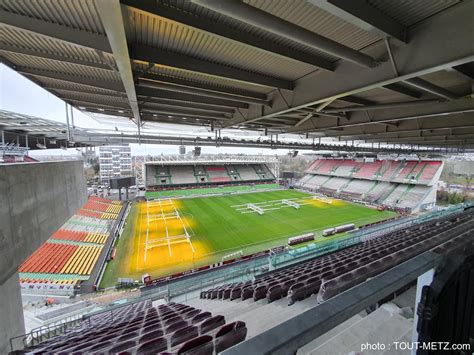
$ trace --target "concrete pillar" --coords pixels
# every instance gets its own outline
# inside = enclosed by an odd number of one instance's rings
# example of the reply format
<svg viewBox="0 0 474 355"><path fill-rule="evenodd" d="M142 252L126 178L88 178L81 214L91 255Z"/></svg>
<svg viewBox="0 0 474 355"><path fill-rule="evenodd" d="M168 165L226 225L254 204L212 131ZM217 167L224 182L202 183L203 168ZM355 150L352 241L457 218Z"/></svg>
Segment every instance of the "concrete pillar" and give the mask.
<svg viewBox="0 0 474 355"><path fill-rule="evenodd" d="M7 354L11 351L10 346L10 338L16 336L24 334L25 330L22 304L18 273L15 273L0 286L0 354Z"/></svg>
<svg viewBox="0 0 474 355"><path fill-rule="evenodd" d="M87 199L85 180L82 161L72 161L68 162L48 162L0 165L0 340L0 354L8 354L10 338L24 334L24 325L20 289L17 270L19 266L85 203Z"/></svg>

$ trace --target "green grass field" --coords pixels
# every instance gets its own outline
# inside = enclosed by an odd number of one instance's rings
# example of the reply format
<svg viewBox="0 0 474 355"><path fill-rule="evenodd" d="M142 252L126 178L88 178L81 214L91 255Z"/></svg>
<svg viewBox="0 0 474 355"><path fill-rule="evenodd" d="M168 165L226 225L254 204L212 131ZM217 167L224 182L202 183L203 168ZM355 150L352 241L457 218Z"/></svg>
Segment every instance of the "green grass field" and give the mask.
<svg viewBox="0 0 474 355"><path fill-rule="evenodd" d="M175 261L160 267L149 267L138 270L126 267L132 264L130 256L136 238L143 238L139 231L136 205L129 216L125 230L117 246L117 259L109 263L101 287L114 285L118 277L132 277L138 280L145 271L154 277L162 276L217 262L225 255L242 250L245 255L286 244L289 237L308 232L315 232L319 237L324 229L348 223L354 223L358 226L392 217L397 214L389 211L380 211L338 200L334 200L331 204L313 200L311 195L293 190L277 190L269 192L261 192L174 200L192 235L192 243L199 252L194 255L192 259ZM269 201L279 201L283 199L296 199L303 202L299 209L288 207L269 210L262 215L240 211L238 205L245 205L249 203L267 203L267 208L271 207ZM273 207L277 206L280 202L273 202ZM178 257L179 248L173 254ZM168 254L167 248L162 252ZM316 243L322 239L317 237Z"/></svg>
<svg viewBox="0 0 474 355"><path fill-rule="evenodd" d="M188 197L208 195L219 194L230 194L238 192L250 192L254 191L265 190L279 189L282 187L278 184L274 183L275 184L266 184L244 185L225 186L215 187L204 187L192 189L162 190L164 191L147 191L144 196L148 199L167 198L165 197L175 198Z"/></svg>

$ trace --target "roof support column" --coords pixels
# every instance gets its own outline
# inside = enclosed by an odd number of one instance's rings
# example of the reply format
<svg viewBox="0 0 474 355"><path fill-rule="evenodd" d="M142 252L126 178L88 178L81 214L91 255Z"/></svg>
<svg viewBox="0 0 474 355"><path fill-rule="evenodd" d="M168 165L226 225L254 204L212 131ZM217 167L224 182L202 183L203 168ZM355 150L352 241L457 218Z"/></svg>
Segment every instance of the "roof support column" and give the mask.
<svg viewBox="0 0 474 355"><path fill-rule="evenodd" d="M121 6L119 0L96 0L95 2L103 25L105 29L121 78L131 108L138 128L139 142L140 140L140 136L141 120L136 93L128 48L123 21Z"/></svg>

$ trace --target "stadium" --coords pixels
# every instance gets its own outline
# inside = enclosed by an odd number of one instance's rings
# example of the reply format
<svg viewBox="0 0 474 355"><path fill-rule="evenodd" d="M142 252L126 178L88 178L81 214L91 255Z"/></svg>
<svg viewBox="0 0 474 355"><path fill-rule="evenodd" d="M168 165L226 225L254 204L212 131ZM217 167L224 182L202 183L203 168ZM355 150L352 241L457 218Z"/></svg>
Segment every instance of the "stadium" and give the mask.
<svg viewBox="0 0 474 355"><path fill-rule="evenodd" d="M0 0L2 14L0 148L0 354L381 354L471 354L474 348L474 72L473 27L474 1L298 0L186 0L40 0L30 1Z"/></svg>

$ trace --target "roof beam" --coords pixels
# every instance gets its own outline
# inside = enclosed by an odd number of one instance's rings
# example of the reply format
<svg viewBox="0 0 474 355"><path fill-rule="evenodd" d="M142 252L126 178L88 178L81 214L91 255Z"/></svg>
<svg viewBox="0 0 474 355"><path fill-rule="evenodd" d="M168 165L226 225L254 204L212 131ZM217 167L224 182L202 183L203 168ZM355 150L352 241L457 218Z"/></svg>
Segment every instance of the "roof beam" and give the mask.
<svg viewBox="0 0 474 355"><path fill-rule="evenodd" d="M359 111L364 111L377 110L391 108L397 108L417 106L423 106L428 104L437 103L441 101L437 99L426 99L428 100L411 101L397 102L395 103L379 104L363 106L355 106L338 108L326 109L322 111L325 113L352 112Z"/></svg>
<svg viewBox="0 0 474 355"><path fill-rule="evenodd" d="M182 101L207 104L216 106L220 106L246 109L249 108L249 104L239 102L221 99L205 97L197 95L183 94L173 92L164 90L152 89L150 88L138 87L137 92L139 96L146 96L152 98L162 98L177 101Z"/></svg>
<svg viewBox="0 0 474 355"><path fill-rule="evenodd" d="M87 86L95 88L96 87L103 89L121 92L123 92L123 88L122 83L118 82L103 81L103 80L88 78L81 76L44 70L24 67L16 67L15 70L23 74L36 77L43 77L50 78L67 82L73 82Z"/></svg>
<svg viewBox="0 0 474 355"><path fill-rule="evenodd" d="M259 73L251 72L221 64L213 63L181 54L168 52L160 49L136 44L131 44L131 55L134 60L150 63L154 63L160 65L185 70L190 72L201 73L216 77L225 78L240 82L269 87L291 90L293 89L293 82L264 75Z"/></svg>
<svg viewBox="0 0 474 355"><path fill-rule="evenodd" d="M404 85L401 83L393 83L395 84L390 84L383 87L385 89L402 94L403 95L414 98L421 98L422 94L422 93L416 90L415 90L410 86Z"/></svg>
<svg viewBox="0 0 474 355"><path fill-rule="evenodd" d="M323 71L318 71L300 79L295 82L295 90L291 93L292 107L287 107L288 98L284 99L275 96L270 109L266 109L262 112L252 112L247 121L257 121L265 117L275 116L335 99L341 99L347 96L355 95L392 84L400 82L474 61L471 42L465 40L466 33L472 33L472 19L470 15L474 12L474 2L463 2L447 11L432 17L409 29L410 42L406 45L394 47L392 51L393 57L398 66L399 75L395 77L391 61L382 62L376 68L366 69L347 61L341 61L336 72L330 73ZM366 50L372 53L387 53L384 43L379 43ZM244 120L237 118L229 122L229 126L236 125ZM312 127L305 124L300 127Z"/></svg>
<svg viewBox="0 0 474 355"><path fill-rule="evenodd" d="M278 17L249 5L236 0L217 1L209 0L192 0L192 2L204 7L253 26L264 29L267 31L291 40L324 52L333 56L344 59L364 67L374 67L377 63L372 57L334 41L286 21Z"/></svg>
<svg viewBox="0 0 474 355"><path fill-rule="evenodd" d="M131 111L129 106L126 104L118 105L120 104L115 104L105 103L98 100L87 100L80 98L81 99L62 96L59 97L66 102L73 103L73 106L83 106L90 107L91 105L98 108L109 108L118 110L122 110Z"/></svg>
<svg viewBox="0 0 474 355"><path fill-rule="evenodd" d="M65 56L47 52L39 51L33 49L14 46L8 44L2 43L1 50L7 52L20 54L40 58L68 63L76 64L88 67L100 69L107 70L111 71L112 69L109 64L100 63L75 57L67 57Z"/></svg>
<svg viewBox="0 0 474 355"><path fill-rule="evenodd" d="M74 88L68 87L61 85L46 83L44 89L48 90L62 93L83 94L97 95L108 96L126 98L126 94L122 92L113 91L105 89L99 88L105 92L97 93L98 88L91 89L90 85L82 87L83 86L81 83L79 88L75 87ZM73 83L76 84L78 83Z"/></svg>
<svg viewBox="0 0 474 355"><path fill-rule="evenodd" d="M318 122L318 127L310 126L306 126L303 128L289 130L288 133L292 132L311 131L323 131L331 129L341 129L346 127L359 126L368 126L383 123L391 123L410 120L416 120L421 118L436 117L443 117L460 114L467 114L469 117L474 114L474 100L468 99L436 103L421 107L407 107L397 110L389 109L377 110L376 114L370 116L365 112L354 112L347 118L340 118L336 119L327 117L320 118Z"/></svg>
<svg viewBox="0 0 474 355"><path fill-rule="evenodd" d="M378 34L381 38L388 37L393 37L403 42L407 42L406 28L402 25L386 15L382 12L368 3L364 0L353 0L349 1L341 0L309 0L309 2L353 25L366 31Z"/></svg>
<svg viewBox="0 0 474 355"><path fill-rule="evenodd" d="M141 121L135 88L134 79L131 67L130 55L129 54L123 19L122 11L119 0L99 0L94 2L98 10L101 20L106 32L118 69L128 100L138 127L138 132L140 136Z"/></svg>
<svg viewBox="0 0 474 355"><path fill-rule="evenodd" d="M187 102L182 102L176 101L160 98L153 98L139 95L138 97L142 104L150 103L155 104L159 104L170 107L176 107L194 109L199 109L211 112L234 114L235 110L233 108L229 108L221 106L216 106L204 104Z"/></svg>
<svg viewBox="0 0 474 355"><path fill-rule="evenodd" d="M2 24L31 32L45 37L86 48L90 48L109 53L112 51L107 37L103 35L80 30L70 27L61 25L51 22L43 21L29 16L25 16L2 10L0 10L0 17L2 20Z"/></svg>
<svg viewBox="0 0 474 355"><path fill-rule="evenodd" d="M466 78L469 80L474 80L474 62L470 62L472 63L468 63L461 65L452 67L454 68L451 69L453 69L464 76Z"/></svg>
<svg viewBox="0 0 474 355"><path fill-rule="evenodd" d="M153 80L143 79L138 79L137 85L140 86L152 88L161 89L169 91L192 94L210 97L217 98L225 99L239 102L243 102L256 104L270 106L269 100L268 102L263 100L243 97L226 94L199 89L182 86L175 85Z"/></svg>
<svg viewBox="0 0 474 355"><path fill-rule="evenodd" d="M450 100L455 100L460 97L447 90L420 78L412 78L404 82L414 87L445 99Z"/></svg>
<svg viewBox="0 0 474 355"><path fill-rule="evenodd" d="M153 102L145 102L140 105L144 109L146 108L160 111L161 110L178 110L184 114L191 115L194 113L197 114L203 114L208 115L206 114L215 115L226 116L229 118L231 118L234 112L232 109L230 113L229 112L212 110L206 109L201 109L189 107L180 107L176 105L165 105Z"/></svg>
<svg viewBox="0 0 474 355"><path fill-rule="evenodd" d="M217 86L195 81L191 81L179 78L167 76L159 75L151 73L148 73L140 76L141 80L142 79L170 84L182 87L192 88L210 92L223 93L244 98L248 98L262 101L264 102L268 100L268 98L266 94L256 92L248 91L237 89ZM260 103L257 100L256 103Z"/></svg>
<svg viewBox="0 0 474 355"><path fill-rule="evenodd" d="M339 128L325 131L323 136L330 137L356 137L362 139L366 136L379 135L387 135L405 133L410 134L424 132L433 132L447 130L458 130L474 128L474 123L472 123L469 114L461 114L463 113L450 115L450 119L448 121L440 119L434 119L431 117L417 119L400 122L395 125L377 124L373 124L366 126L355 126Z"/></svg>
<svg viewBox="0 0 474 355"><path fill-rule="evenodd" d="M139 0L121 0L122 3L131 7L136 11L149 15L153 15L171 20L206 32L250 46L255 49L267 52L280 57L287 58L312 65L327 70L334 70L334 64L330 61L326 59L300 51L292 49L287 46L270 42L251 33L247 33L231 27L220 24L198 16L195 14L190 14L157 1Z"/></svg>
<svg viewBox="0 0 474 355"><path fill-rule="evenodd" d="M150 107L146 107L148 108L143 107L141 112L154 113L159 114L165 116L173 116L171 118L175 116L186 118L200 118L214 120L227 120L230 118L225 116L216 114L214 115L203 113L184 112L177 110L171 110L157 109Z"/></svg>

